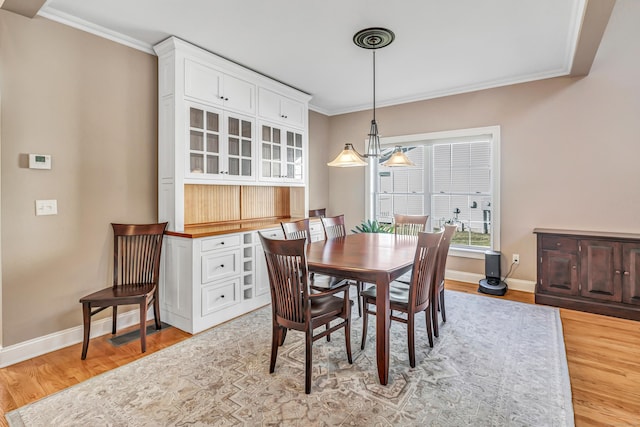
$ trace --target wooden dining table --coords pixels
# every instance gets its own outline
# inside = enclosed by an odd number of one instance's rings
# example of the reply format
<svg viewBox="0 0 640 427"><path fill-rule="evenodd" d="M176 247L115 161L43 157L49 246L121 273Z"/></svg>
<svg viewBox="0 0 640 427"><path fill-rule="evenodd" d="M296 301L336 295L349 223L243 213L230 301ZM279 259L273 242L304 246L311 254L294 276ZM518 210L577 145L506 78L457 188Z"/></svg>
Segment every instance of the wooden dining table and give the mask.
<svg viewBox="0 0 640 427"><path fill-rule="evenodd" d="M382 385L388 385L389 367L389 332L390 320L389 284L403 274L412 268L417 242L417 236L411 236L382 233L357 233L338 238L315 242L308 245L307 258L308 267L310 272L325 274L356 281L375 283L377 287L376 310L376 355L379 380Z"/></svg>

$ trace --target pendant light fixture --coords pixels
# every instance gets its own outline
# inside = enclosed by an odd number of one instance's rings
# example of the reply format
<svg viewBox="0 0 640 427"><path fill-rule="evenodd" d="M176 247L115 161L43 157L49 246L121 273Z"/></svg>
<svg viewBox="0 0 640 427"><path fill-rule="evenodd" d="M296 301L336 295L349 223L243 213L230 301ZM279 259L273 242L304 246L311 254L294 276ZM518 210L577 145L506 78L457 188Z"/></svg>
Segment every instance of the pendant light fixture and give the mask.
<svg viewBox="0 0 640 427"><path fill-rule="evenodd" d="M366 153L363 155L359 154L350 143L345 144L344 150L331 162L327 163L328 166L341 167L366 166L367 164L364 158L374 157L375 159L381 155L380 141L375 113L376 113L375 98L376 91L375 66L375 50L388 46L394 41L395 35L391 30L377 27L363 29L357 32L353 38L353 42L358 46L362 48L372 50L373 56L373 116L370 129ZM413 164L400 149L400 156L407 160L398 157L391 165L391 158L386 162L386 166L408 166Z"/></svg>
<svg viewBox="0 0 640 427"><path fill-rule="evenodd" d="M391 167L404 166L415 166L415 163L410 160L406 155L401 146L396 145L392 154L389 159L382 163L383 166Z"/></svg>

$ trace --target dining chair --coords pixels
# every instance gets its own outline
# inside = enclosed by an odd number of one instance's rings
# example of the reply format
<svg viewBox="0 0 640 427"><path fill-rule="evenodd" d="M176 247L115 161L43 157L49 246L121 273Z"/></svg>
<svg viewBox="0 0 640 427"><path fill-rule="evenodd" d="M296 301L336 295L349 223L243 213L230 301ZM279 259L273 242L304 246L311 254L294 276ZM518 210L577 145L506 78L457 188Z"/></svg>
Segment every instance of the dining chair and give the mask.
<svg viewBox="0 0 640 427"><path fill-rule="evenodd" d="M312 209L308 211L308 217L310 218L319 217L321 218L326 216L326 208L321 208L319 209Z"/></svg>
<svg viewBox="0 0 640 427"><path fill-rule="evenodd" d="M449 250L452 238L457 229L457 225L447 224L444 228L442 239L439 245L436 263L436 270L434 275L433 288L433 301L431 309L432 313L433 333L437 338L439 335L439 330L438 311L440 311L443 322L446 322L444 292L446 265Z"/></svg>
<svg viewBox="0 0 640 427"><path fill-rule="evenodd" d="M341 286L319 293L311 293L310 289L306 255L306 240L302 238L293 240L279 240L266 238L259 232L265 255L270 285L272 305L272 335L270 373L274 373L278 350L283 341L283 336L289 329L305 332L305 393L310 394L312 369L312 346L313 342L344 327L346 348L348 363L352 364L350 337L350 323L351 303L349 299L349 285L345 283ZM314 335L314 329L325 325L325 330ZM340 323L330 326L331 321L342 319ZM344 293L342 297L335 296L340 292Z"/></svg>
<svg viewBox="0 0 640 427"><path fill-rule="evenodd" d="M281 222L281 226L286 240L305 238L307 243L311 243L311 235L309 225L309 218L288 222ZM310 286L312 289L321 291L334 288L347 282L345 279L338 278L322 274L311 273L310 282Z"/></svg>
<svg viewBox="0 0 640 427"><path fill-rule="evenodd" d="M391 313L390 317L392 321L397 321L407 324L409 360L411 368L415 367L415 354L414 331L415 316L421 312L425 312L425 318L429 345L433 348L433 341L430 308L432 293L433 276L435 272L435 263L437 256L437 249L443 233L429 233L423 232L418 234L418 239L411 276L411 285L407 288L394 286L395 281L390 284L389 291L389 298ZM376 305L376 285L361 292L364 305L363 333L361 345L361 350L365 347L369 314L376 315L375 311L369 310L369 304ZM406 314L406 318L395 316L392 311L397 311Z"/></svg>
<svg viewBox="0 0 640 427"><path fill-rule="evenodd" d="M344 214L332 217L323 217L321 220L324 232L325 240L328 240L345 237L347 234L346 228L344 220ZM359 281L351 284L356 286L358 298L358 311L359 317L362 317L362 301L360 294L363 289L363 283Z"/></svg>
<svg viewBox="0 0 640 427"><path fill-rule="evenodd" d="M112 334L116 334L117 326L117 307L121 305L131 305L135 304L139 305L141 351L146 353L146 317L149 306L153 304L155 326L157 330L161 329L158 286L161 251L164 231L167 225L166 223L133 225L123 224L111 224L114 232L114 239L113 286L106 288L83 297L79 301L82 305L83 314L84 334L81 359L86 359L90 336L91 317L107 308L112 306Z"/></svg>
<svg viewBox="0 0 640 427"><path fill-rule="evenodd" d="M394 214L394 230L395 234L400 235L416 235L420 232L424 232L426 228L427 221L429 217L428 215L408 215Z"/></svg>

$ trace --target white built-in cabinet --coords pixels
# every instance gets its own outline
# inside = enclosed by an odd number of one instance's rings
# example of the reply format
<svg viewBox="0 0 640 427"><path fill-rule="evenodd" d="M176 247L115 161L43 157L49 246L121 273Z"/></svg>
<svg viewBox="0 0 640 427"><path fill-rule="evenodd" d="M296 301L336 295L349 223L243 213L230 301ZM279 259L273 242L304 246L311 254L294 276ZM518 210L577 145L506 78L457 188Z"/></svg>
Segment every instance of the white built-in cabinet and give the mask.
<svg viewBox="0 0 640 427"><path fill-rule="evenodd" d="M162 255L163 259L160 277L160 290L161 320L189 333L194 334L237 316L270 303L269 281L264 254L257 230L202 238L188 238L176 236L165 236ZM284 239L281 229L268 229L262 231L267 237Z"/></svg>
<svg viewBox="0 0 640 427"><path fill-rule="evenodd" d="M174 37L171 37L153 47L158 56L159 117L158 154L158 221L169 221L168 231L177 233L165 235L159 287L162 320L189 333L196 333L267 304L270 300L269 284L264 256L257 231L238 232L205 237L183 234L185 213L184 187L189 184L210 185L275 186L308 187L308 95ZM264 230L271 237L283 238L281 229ZM304 191L304 202L295 204L308 208L308 193Z"/></svg>
<svg viewBox="0 0 640 427"><path fill-rule="evenodd" d="M308 103L311 96L174 37L171 37L153 47L158 56L159 114L158 179L158 221L169 221L168 230L184 231L184 184L294 186L308 186ZM280 141L276 143L272 139L278 132Z"/></svg>

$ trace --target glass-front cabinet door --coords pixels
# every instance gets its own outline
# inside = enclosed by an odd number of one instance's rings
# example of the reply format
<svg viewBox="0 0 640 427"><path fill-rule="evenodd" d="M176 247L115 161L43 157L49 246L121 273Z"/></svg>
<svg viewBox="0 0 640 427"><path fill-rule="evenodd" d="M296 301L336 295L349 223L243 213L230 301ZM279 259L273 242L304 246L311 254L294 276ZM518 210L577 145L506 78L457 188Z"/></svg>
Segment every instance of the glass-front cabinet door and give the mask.
<svg viewBox="0 0 640 427"><path fill-rule="evenodd" d="M242 179L252 178L254 175L253 143L254 139L253 123L251 120L235 116L229 115L226 117L227 127L226 137L227 143L227 155L226 170L222 172L230 177L236 177Z"/></svg>
<svg viewBox="0 0 640 427"><path fill-rule="evenodd" d="M188 133L188 150L185 176L195 180L203 179L216 180L251 180L255 178L254 138L255 132L253 119L215 109L191 103L188 107L189 126Z"/></svg>
<svg viewBox="0 0 640 427"><path fill-rule="evenodd" d="M293 180L303 180L303 153L302 134L294 131L286 131L286 178Z"/></svg>
<svg viewBox="0 0 640 427"><path fill-rule="evenodd" d="M271 181L284 183L303 182L304 178L304 168L303 156L304 152L303 135L300 131L291 130L267 123L262 123L260 127L261 131L260 140L261 147L260 152L261 157L260 166L260 180L265 181Z"/></svg>
<svg viewBox="0 0 640 427"><path fill-rule="evenodd" d="M268 180L273 178L279 180L283 176L282 153L282 142L281 131L279 128L262 124L261 141L261 154L262 158L261 173L260 177Z"/></svg>
<svg viewBox="0 0 640 427"><path fill-rule="evenodd" d="M221 132L221 116L220 112L190 107L189 110L189 160L187 174L196 177L209 177L216 176L220 173L221 163L221 148L220 144Z"/></svg>

